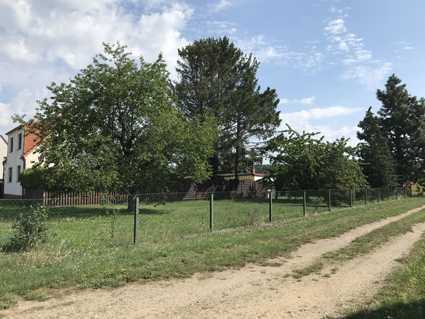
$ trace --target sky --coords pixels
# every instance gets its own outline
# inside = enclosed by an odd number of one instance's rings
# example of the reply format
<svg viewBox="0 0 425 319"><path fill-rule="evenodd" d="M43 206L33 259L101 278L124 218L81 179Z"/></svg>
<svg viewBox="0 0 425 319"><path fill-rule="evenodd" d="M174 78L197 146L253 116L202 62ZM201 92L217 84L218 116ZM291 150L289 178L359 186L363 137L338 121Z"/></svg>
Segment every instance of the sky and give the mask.
<svg viewBox="0 0 425 319"><path fill-rule="evenodd" d="M389 75L395 73L406 83L411 94L425 97L425 44L423 32L425 28L425 1L417 0L185 0L0 0L0 135L15 126L10 117L16 113L30 118L36 110L38 100L48 96L47 86L51 83L68 81L81 69L91 62L93 55L102 52L102 42L126 44L135 57L142 56L148 61L153 61L161 52L167 62L171 77L177 79L175 68L178 57L178 49L201 37L228 35L245 53L253 53L261 63L258 76L262 87L276 88L280 99L282 130L288 124L297 130L320 131L330 140L344 136L356 143L357 124L370 105L377 109L376 90L383 87Z"/></svg>

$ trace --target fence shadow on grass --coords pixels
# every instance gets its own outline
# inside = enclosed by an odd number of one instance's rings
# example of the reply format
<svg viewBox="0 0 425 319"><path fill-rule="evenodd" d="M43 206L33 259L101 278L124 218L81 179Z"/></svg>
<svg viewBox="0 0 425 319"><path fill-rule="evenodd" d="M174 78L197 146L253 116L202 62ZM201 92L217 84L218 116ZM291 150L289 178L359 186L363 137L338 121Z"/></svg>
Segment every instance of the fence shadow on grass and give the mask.
<svg viewBox="0 0 425 319"><path fill-rule="evenodd" d="M398 319L404 319L425 318L425 299L422 299L415 302L407 303L399 303L388 305L383 306L376 309L361 311L354 313L343 318L345 319L381 319L385 318Z"/></svg>
<svg viewBox="0 0 425 319"><path fill-rule="evenodd" d="M120 216L133 216L134 212L130 212L125 205L119 206L110 206L105 207L99 206L73 207L49 208L49 216L53 218L71 217L72 218L85 218L100 217L109 216L113 213ZM171 213L169 210L161 209L145 208L141 208L138 214L145 215L163 215Z"/></svg>
<svg viewBox="0 0 425 319"><path fill-rule="evenodd" d="M156 209L146 208L142 208L139 213L142 215L163 215L170 214L171 212L170 210L162 209Z"/></svg>
<svg viewBox="0 0 425 319"><path fill-rule="evenodd" d="M112 215L112 209L116 215L131 215L132 213L128 212L126 208L117 208L93 207L57 207L53 208L49 208L49 218L76 218L81 219L106 216ZM24 213L30 209L30 205L26 206L10 207L0 207L0 220L9 221L13 221L20 213Z"/></svg>
<svg viewBox="0 0 425 319"><path fill-rule="evenodd" d="M6 221L11 220L15 220L17 216L18 215L25 212L29 210L32 205L36 205L40 202L34 201L19 202L7 202L3 201L1 202L0 203L0 220L4 220Z"/></svg>
<svg viewBox="0 0 425 319"><path fill-rule="evenodd" d="M80 219L109 216L113 213L120 216L133 215L133 212L129 212L125 206L112 207L92 206L86 206L80 207L76 206L74 207L55 207L49 208L49 218L53 219L56 218L76 218ZM14 221L20 213L24 213L30 209L32 205L38 204L36 203L29 203L25 205L0 205L0 220L7 221ZM139 211L141 215L161 215L170 214L169 210L158 208L143 208Z"/></svg>
<svg viewBox="0 0 425 319"><path fill-rule="evenodd" d="M131 214L127 209L122 207L118 208L106 207L63 207L59 208L49 208L49 218L76 218L80 219L98 217L110 216L114 210L115 215L129 215Z"/></svg>

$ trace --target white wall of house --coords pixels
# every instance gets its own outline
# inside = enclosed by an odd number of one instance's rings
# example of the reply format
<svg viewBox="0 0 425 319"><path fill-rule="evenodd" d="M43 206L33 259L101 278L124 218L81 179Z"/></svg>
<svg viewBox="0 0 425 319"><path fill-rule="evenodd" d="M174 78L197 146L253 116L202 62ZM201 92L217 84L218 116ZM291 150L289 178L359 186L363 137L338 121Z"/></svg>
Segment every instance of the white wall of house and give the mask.
<svg viewBox="0 0 425 319"><path fill-rule="evenodd" d="M27 169L32 168L35 164L39 162L39 157L40 155L37 151L36 153L37 148L36 148L29 153L25 155L25 169Z"/></svg>
<svg viewBox="0 0 425 319"><path fill-rule="evenodd" d="M4 175L3 174L3 161L4 159L7 155L7 141L6 143L0 135L0 180L2 180Z"/></svg>
<svg viewBox="0 0 425 319"><path fill-rule="evenodd" d="M4 169L5 169L4 190L4 195L10 195L21 196L23 192L21 184L19 180L19 171L22 172L25 167L25 163L23 158L24 152L24 129L16 129L8 134L8 143L7 158L6 163ZM21 138L19 137L21 133Z"/></svg>

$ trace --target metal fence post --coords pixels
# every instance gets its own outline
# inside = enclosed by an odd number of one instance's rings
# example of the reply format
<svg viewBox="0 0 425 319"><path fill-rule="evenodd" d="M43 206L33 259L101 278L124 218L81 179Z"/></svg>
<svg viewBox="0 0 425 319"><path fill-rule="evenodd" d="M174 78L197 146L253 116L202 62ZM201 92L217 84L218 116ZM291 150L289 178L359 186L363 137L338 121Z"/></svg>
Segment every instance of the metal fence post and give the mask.
<svg viewBox="0 0 425 319"><path fill-rule="evenodd" d="M303 191L303 215L305 218L306 214L306 208L307 204L306 191Z"/></svg>
<svg viewBox="0 0 425 319"><path fill-rule="evenodd" d="M268 219L269 217L269 223L273 222L272 221L272 200L273 202L272 195L272 190L268 190L269 200L269 214Z"/></svg>
<svg viewBox="0 0 425 319"><path fill-rule="evenodd" d="M210 193L209 198L209 229L212 233L213 230L214 210L214 194L212 193Z"/></svg>
<svg viewBox="0 0 425 319"><path fill-rule="evenodd" d="M332 209L331 204L332 192L330 188L328 191L328 210L331 211Z"/></svg>
<svg viewBox="0 0 425 319"><path fill-rule="evenodd" d="M134 217L133 232L133 244L136 244L137 238L137 231L139 208L140 203L139 196L136 196L135 199Z"/></svg>
<svg viewBox="0 0 425 319"><path fill-rule="evenodd" d="M368 203L368 191L366 187L364 195L364 200L366 206Z"/></svg>

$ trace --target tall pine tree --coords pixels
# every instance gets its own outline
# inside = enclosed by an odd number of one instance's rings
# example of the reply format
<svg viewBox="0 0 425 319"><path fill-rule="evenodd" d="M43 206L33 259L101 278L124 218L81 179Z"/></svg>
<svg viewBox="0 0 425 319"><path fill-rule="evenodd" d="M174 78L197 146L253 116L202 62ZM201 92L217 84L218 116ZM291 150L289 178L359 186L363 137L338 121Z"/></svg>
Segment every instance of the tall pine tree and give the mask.
<svg viewBox="0 0 425 319"><path fill-rule="evenodd" d="M369 185L373 187L388 187L394 185L395 181L394 170L394 163L387 140L379 124L379 119L375 116L370 108L369 108L363 120L359 123L359 127L362 131L358 133L358 138L362 141L358 146L358 154L361 159L361 163L363 171L367 178Z"/></svg>
<svg viewBox="0 0 425 319"><path fill-rule="evenodd" d="M249 149L248 144L251 139L265 139L271 136L280 123L278 108L279 101L276 90L268 88L263 91L258 84L257 73L260 63L251 55L246 55L226 37L217 39L211 38L198 40L179 51L180 58L177 71L180 79L176 84L176 91L180 107L189 118L196 119L203 119L213 115L216 121L218 136L215 146L215 153L211 160L214 172L225 171L233 171L237 180L240 171L246 168L246 160Z"/></svg>
<svg viewBox="0 0 425 319"><path fill-rule="evenodd" d="M362 130L358 136L361 141L359 154L366 165L364 169L371 184L376 186L388 184L391 170L393 170L399 183L422 180L425 178L425 100L409 95L406 85L394 74L389 77L384 90L377 90L377 98L382 104L376 117L369 109L363 121L358 124ZM390 164L390 157L393 164Z"/></svg>
<svg viewBox="0 0 425 319"><path fill-rule="evenodd" d="M411 105L409 117L408 122L410 129L410 146L408 155L410 160L414 163L413 168L412 175L416 177L415 180L420 180L423 184L425 181L425 99L418 99L414 96L411 100Z"/></svg>
<svg viewBox="0 0 425 319"><path fill-rule="evenodd" d="M411 129L409 122L411 109L410 109L412 100L406 87L397 76L393 74L388 80L384 90L377 90L377 99L383 103L378 113L383 132L388 139L388 143L395 161L396 169L398 175L401 180L407 180L412 178L411 174L414 170L413 168L414 164L409 156L410 152L410 137Z"/></svg>

